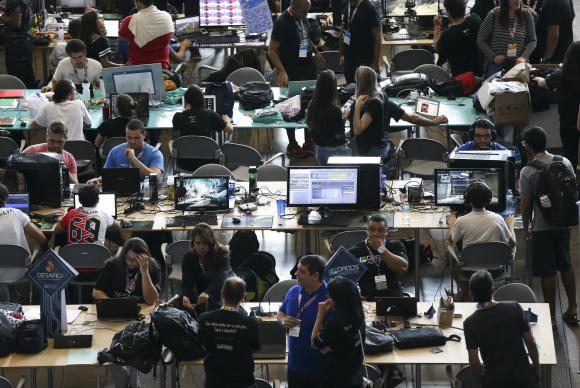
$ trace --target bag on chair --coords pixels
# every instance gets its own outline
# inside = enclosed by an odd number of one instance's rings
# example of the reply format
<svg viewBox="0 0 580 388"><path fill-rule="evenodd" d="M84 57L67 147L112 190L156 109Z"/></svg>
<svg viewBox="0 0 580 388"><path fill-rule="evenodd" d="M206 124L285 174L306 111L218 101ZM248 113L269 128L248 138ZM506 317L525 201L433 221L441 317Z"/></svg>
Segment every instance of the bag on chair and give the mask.
<svg viewBox="0 0 580 388"><path fill-rule="evenodd" d="M173 352L177 361L193 360L202 357L204 353L199 336L198 323L192 318L190 314L182 310L173 307L163 306L159 306L151 315L151 321L158 333L159 337L159 341Z"/></svg>
<svg viewBox="0 0 580 388"><path fill-rule="evenodd" d="M266 82L258 81L252 81L241 84L238 94L240 105L247 110L253 110L269 106L274 97L271 87Z"/></svg>

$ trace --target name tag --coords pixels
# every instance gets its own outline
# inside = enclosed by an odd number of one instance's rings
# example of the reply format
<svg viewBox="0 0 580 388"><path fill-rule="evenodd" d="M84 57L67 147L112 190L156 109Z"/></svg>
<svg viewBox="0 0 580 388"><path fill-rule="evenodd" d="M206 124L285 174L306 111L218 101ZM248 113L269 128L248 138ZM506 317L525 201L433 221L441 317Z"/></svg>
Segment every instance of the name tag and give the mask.
<svg viewBox="0 0 580 388"><path fill-rule="evenodd" d="M347 45L350 45L351 34L350 31L345 31L343 35L343 43Z"/></svg>
<svg viewBox="0 0 580 388"><path fill-rule="evenodd" d="M511 58L515 58L517 54L517 44L515 43L511 43L513 44L508 44L507 49L507 57Z"/></svg>
<svg viewBox="0 0 580 388"><path fill-rule="evenodd" d="M307 57L308 49L308 43L306 42L301 42L299 48L299 58L305 58Z"/></svg>
<svg viewBox="0 0 580 388"><path fill-rule="evenodd" d="M288 334L288 336L293 337L299 337L300 333L300 324L289 329Z"/></svg>
<svg viewBox="0 0 580 388"><path fill-rule="evenodd" d="M388 288L387 284L386 275L378 275L374 277L376 289L377 291L381 291L386 289Z"/></svg>

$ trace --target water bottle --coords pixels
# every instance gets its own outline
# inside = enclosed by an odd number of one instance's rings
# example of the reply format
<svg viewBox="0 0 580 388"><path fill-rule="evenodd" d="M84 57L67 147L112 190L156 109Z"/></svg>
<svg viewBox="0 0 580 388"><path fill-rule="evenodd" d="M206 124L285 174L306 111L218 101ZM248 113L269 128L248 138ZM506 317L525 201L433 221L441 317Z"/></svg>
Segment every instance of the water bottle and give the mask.
<svg viewBox="0 0 580 388"><path fill-rule="evenodd" d="M59 23L57 33L57 38L59 41L63 41L64 39L64 25L61 23Z"/></svg>
<svg viewBox="0 0 580 388"><path fill-rule="evenodd" d="M256 166L249 166L249 195L254 196L258 190L257 187L257 170Z"/></svg>
<svg viewBox="0 0 580 388"><path fill-rule="evenodd" d="M82 98L84 102L88 102L90 99L90 82L87 80L89 79L84 79L82 83Z"/></svg>
<svg viewBox="0 0 580 388"><path fill-rule="evenodd" d="M514 215L515 213L515 201L512 190L508 188L506 196L506 213L509 215Z"/></svg>
<svg viewBox="0 0 580 388"><path fill-rule="evenodd" d="M407 200L405 199L401 206L401 209L403 213L403 225L410 225L410 206Z"/></svg>
<svg viewBox="0 0 580 388"><path fill-rule="evenodd" d="M230 209L234 209L235 207L235 185L236 183L234 179L232 178L230 178L229 183L228 193L229 197L229 207Z"/></svg>

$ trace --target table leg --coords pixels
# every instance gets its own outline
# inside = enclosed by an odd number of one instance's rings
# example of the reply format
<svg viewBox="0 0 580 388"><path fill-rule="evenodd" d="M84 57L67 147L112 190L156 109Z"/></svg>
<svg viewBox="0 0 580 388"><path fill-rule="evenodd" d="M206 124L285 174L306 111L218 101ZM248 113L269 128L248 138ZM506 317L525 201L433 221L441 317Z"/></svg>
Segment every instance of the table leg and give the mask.
<svg viewBox="0 0 580 388"><path fill-rule="evenodd" d="M415 296L419 302L421 300L420 293L421 291L420 278L419 274L420 270L420 229L415 229L415 239L414 250L415 272Z"/></svg>
<svg viewBox="0 0 580 388"><path fill-rule="evenodd" d="M549 365L542 365L541 368L541 386L544 388L551 388L552 383L551 372L551 366Z"/></svg>
<svg viewBox="0 0 580 388"><path fill-rule="evenodd" d="M53 379L54 369L52 368L47 368L47 386L48 388L52 388L53 386Z"/></svg>
<svg viewBox="0 0 580 388"><path fill-rule="evenodd" d="M421 364L415 364L415 387L418 388L422 386L422 385L421 378L422 380L421 371Z"/></svg>
<svg viewBox="0 0 580 388"><path fill-rule="evenodd" d="M32 388L36 388L36 377L37 369L35 368L31 368L30 371L30 379L31 379L30 383L30 387Z"/></svg>
<svg viewBox="0 0 580 388"><path fill-rule="evenodd" d="M160 379L160 383L159 384L160 388L165 388L166 386L166 367L164 363L162 361L159 365L160 369L159 375Z"/></svg>
<svg viewBox="0 0 580 388"><path fill-rule="evenodd" d="M41 48L41 52L43 71L43 80L48 81L48 50L43 48Z"/></svg>

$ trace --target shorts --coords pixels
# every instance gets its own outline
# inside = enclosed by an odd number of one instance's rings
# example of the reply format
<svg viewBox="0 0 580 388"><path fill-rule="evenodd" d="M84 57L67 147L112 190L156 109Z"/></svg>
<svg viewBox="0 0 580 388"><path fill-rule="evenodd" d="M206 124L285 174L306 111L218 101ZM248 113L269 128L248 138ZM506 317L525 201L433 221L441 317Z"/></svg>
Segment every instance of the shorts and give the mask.
<svg viewBox="0 0 580 388"><path fill-rule="evenodd" d="M571 269L570 246L570 229L553 230L532 232L532 275L538 277L550 277L555 276L557 271L563 273L567 272Z"/></svg>

